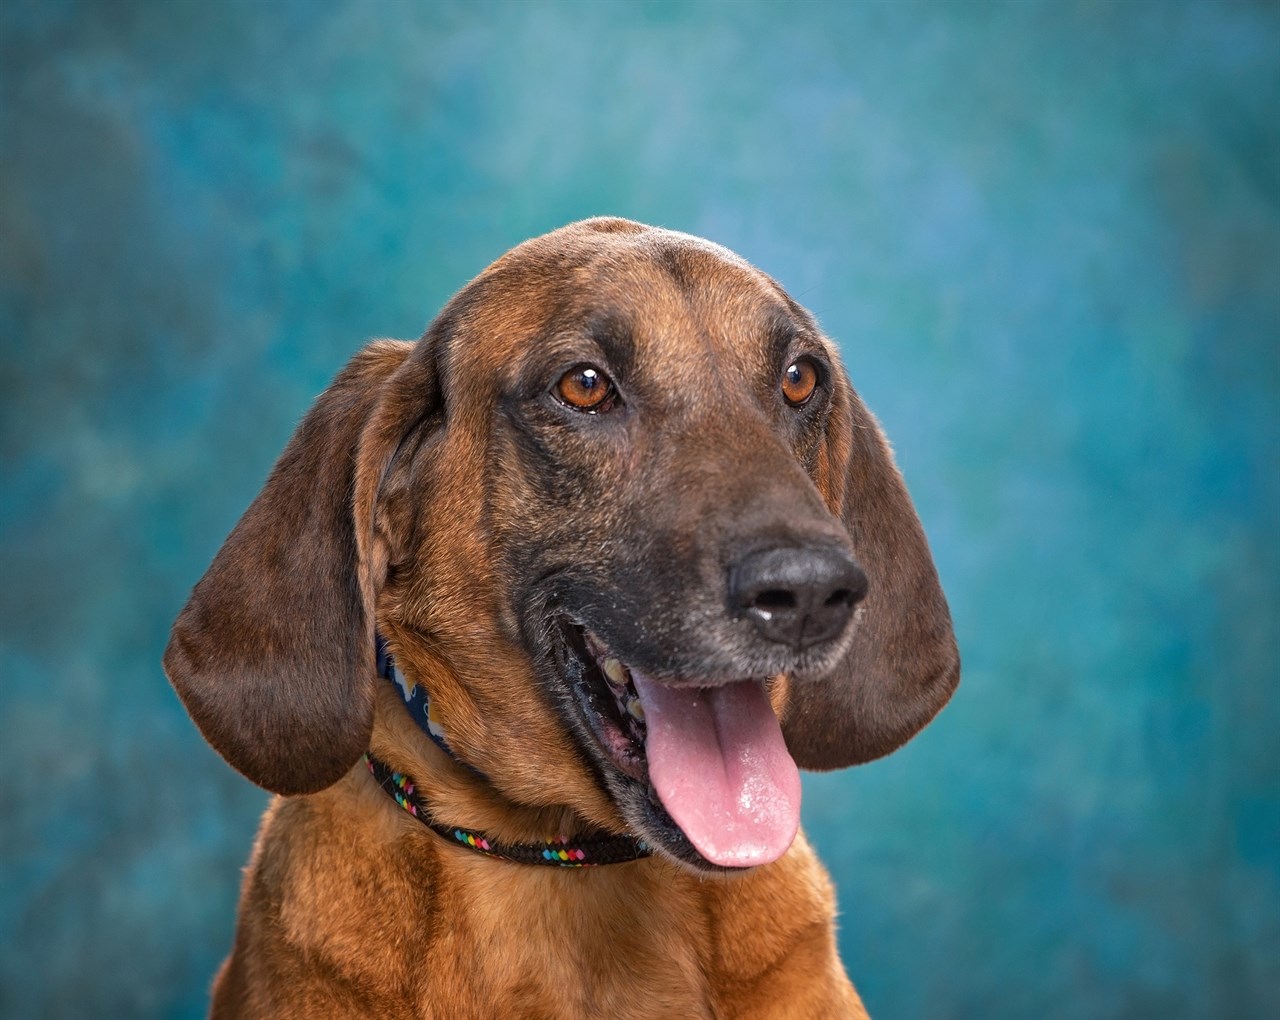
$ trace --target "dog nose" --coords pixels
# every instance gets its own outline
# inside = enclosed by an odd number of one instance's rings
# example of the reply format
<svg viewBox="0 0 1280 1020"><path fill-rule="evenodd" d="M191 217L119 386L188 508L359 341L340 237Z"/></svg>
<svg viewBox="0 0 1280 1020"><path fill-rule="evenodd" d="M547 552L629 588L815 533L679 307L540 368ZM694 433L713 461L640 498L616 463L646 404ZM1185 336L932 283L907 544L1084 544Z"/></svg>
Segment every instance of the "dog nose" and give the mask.
<svg viewBox="0 0 1280 1020"><path fill-rule="evenodd" d="M759 634L768 640L801 649L836 636L843 630L857 604L867 593L868 583L864 572L845 550L832 547L781 547L754 552L742 558L729 570L729 604L739 614L751 620Z"/></svg>

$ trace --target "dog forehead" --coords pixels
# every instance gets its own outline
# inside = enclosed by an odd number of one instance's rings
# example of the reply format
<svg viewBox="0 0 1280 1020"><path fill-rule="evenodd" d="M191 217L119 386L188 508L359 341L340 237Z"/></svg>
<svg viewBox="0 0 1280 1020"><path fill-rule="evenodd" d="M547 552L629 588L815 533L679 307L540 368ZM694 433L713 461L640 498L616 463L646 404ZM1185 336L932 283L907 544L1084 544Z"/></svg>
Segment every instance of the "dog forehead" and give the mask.
<svg viewBox="0 0 1280 1020"><path fill-rule="evenodd" d="M777 332L802 328L796 307L774 281L726 248L694 236L619 220L593 220L567 227L519 245L484 271L464 292L465 320L472 340L456 352L458 368L499 373L531 349L553 339L604 330L620 335L651 364L681 361L694 351L728 364L740 361L745 374Z"/></svg>

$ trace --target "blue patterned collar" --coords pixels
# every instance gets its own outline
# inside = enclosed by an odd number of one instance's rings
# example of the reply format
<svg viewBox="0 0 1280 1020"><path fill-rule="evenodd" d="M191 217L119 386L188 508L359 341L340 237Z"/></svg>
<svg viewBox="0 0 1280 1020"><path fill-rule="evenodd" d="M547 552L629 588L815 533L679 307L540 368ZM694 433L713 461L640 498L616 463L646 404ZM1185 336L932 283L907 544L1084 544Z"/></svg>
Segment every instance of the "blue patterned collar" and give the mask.
<svg viewBox="0 0 1280 1020"><path fill-rule="evenodd" d="M459 757L450 746L445 735L444 728L438 717L433 715L431 700L424 684L409 681L395 663L385 640L380 635L376 635L377 672L379 676L393 683L400 693L407 711L423 732L452 759L484 779L482 772Z"/></svg>

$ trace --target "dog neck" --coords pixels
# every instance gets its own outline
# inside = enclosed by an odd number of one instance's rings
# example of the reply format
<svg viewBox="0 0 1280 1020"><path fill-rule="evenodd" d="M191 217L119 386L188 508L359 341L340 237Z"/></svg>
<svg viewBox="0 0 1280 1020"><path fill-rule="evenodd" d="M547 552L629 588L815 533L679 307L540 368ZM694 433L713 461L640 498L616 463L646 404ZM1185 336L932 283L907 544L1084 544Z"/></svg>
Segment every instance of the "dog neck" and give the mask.
<svg viewBox="0 0 1280 1020"><path fill-rule="evenodd" d="M559 834L533 842L504 840L483 831L458 824L452 819L438 818L425 794L408 774L393 769L370 751L364 755L369 771L384 791L402 808L442 838L487 856L518 864L581 868L628 862L649 856L651 850L643 840L631 835L615 835L602 831L581 832L572 836ZM399 694L406 712L418 727L448 759L481 785L493 787L487 777L473 765L459 757L450 745L441 722L433 715L430 696L423 683L408 680L396 664L384 640L377 636L377 671L381 679L391 684Z"/></svg>

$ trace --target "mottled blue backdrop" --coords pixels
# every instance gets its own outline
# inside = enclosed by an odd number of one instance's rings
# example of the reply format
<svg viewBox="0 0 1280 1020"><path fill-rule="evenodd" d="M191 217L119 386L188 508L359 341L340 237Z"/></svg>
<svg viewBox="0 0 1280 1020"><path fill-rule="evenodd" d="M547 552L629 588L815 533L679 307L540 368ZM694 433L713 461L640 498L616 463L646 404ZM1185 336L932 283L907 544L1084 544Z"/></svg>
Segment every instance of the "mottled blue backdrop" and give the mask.
<svg viewBox="0 0 1280 1020"><path fill-rule="evenodd" d="M707 4L651 3L6 2L0 9L0 466L0 662L0 1012L5 1017L195 1017L231 935L238 878L265 795L236 776L200 741L158 668L168 625L315 394L368 336L417 336L449 294L515 242L586 214L617 213L705 235L732 247L783 281L841 343L855 381L894 439L951 599L966 667L958 697L929 730L890 760L806 782L805 822L839 884L842 954L878 1018L1230 1018L1280 1015L1280 5L1248 2Z"/></svg>

